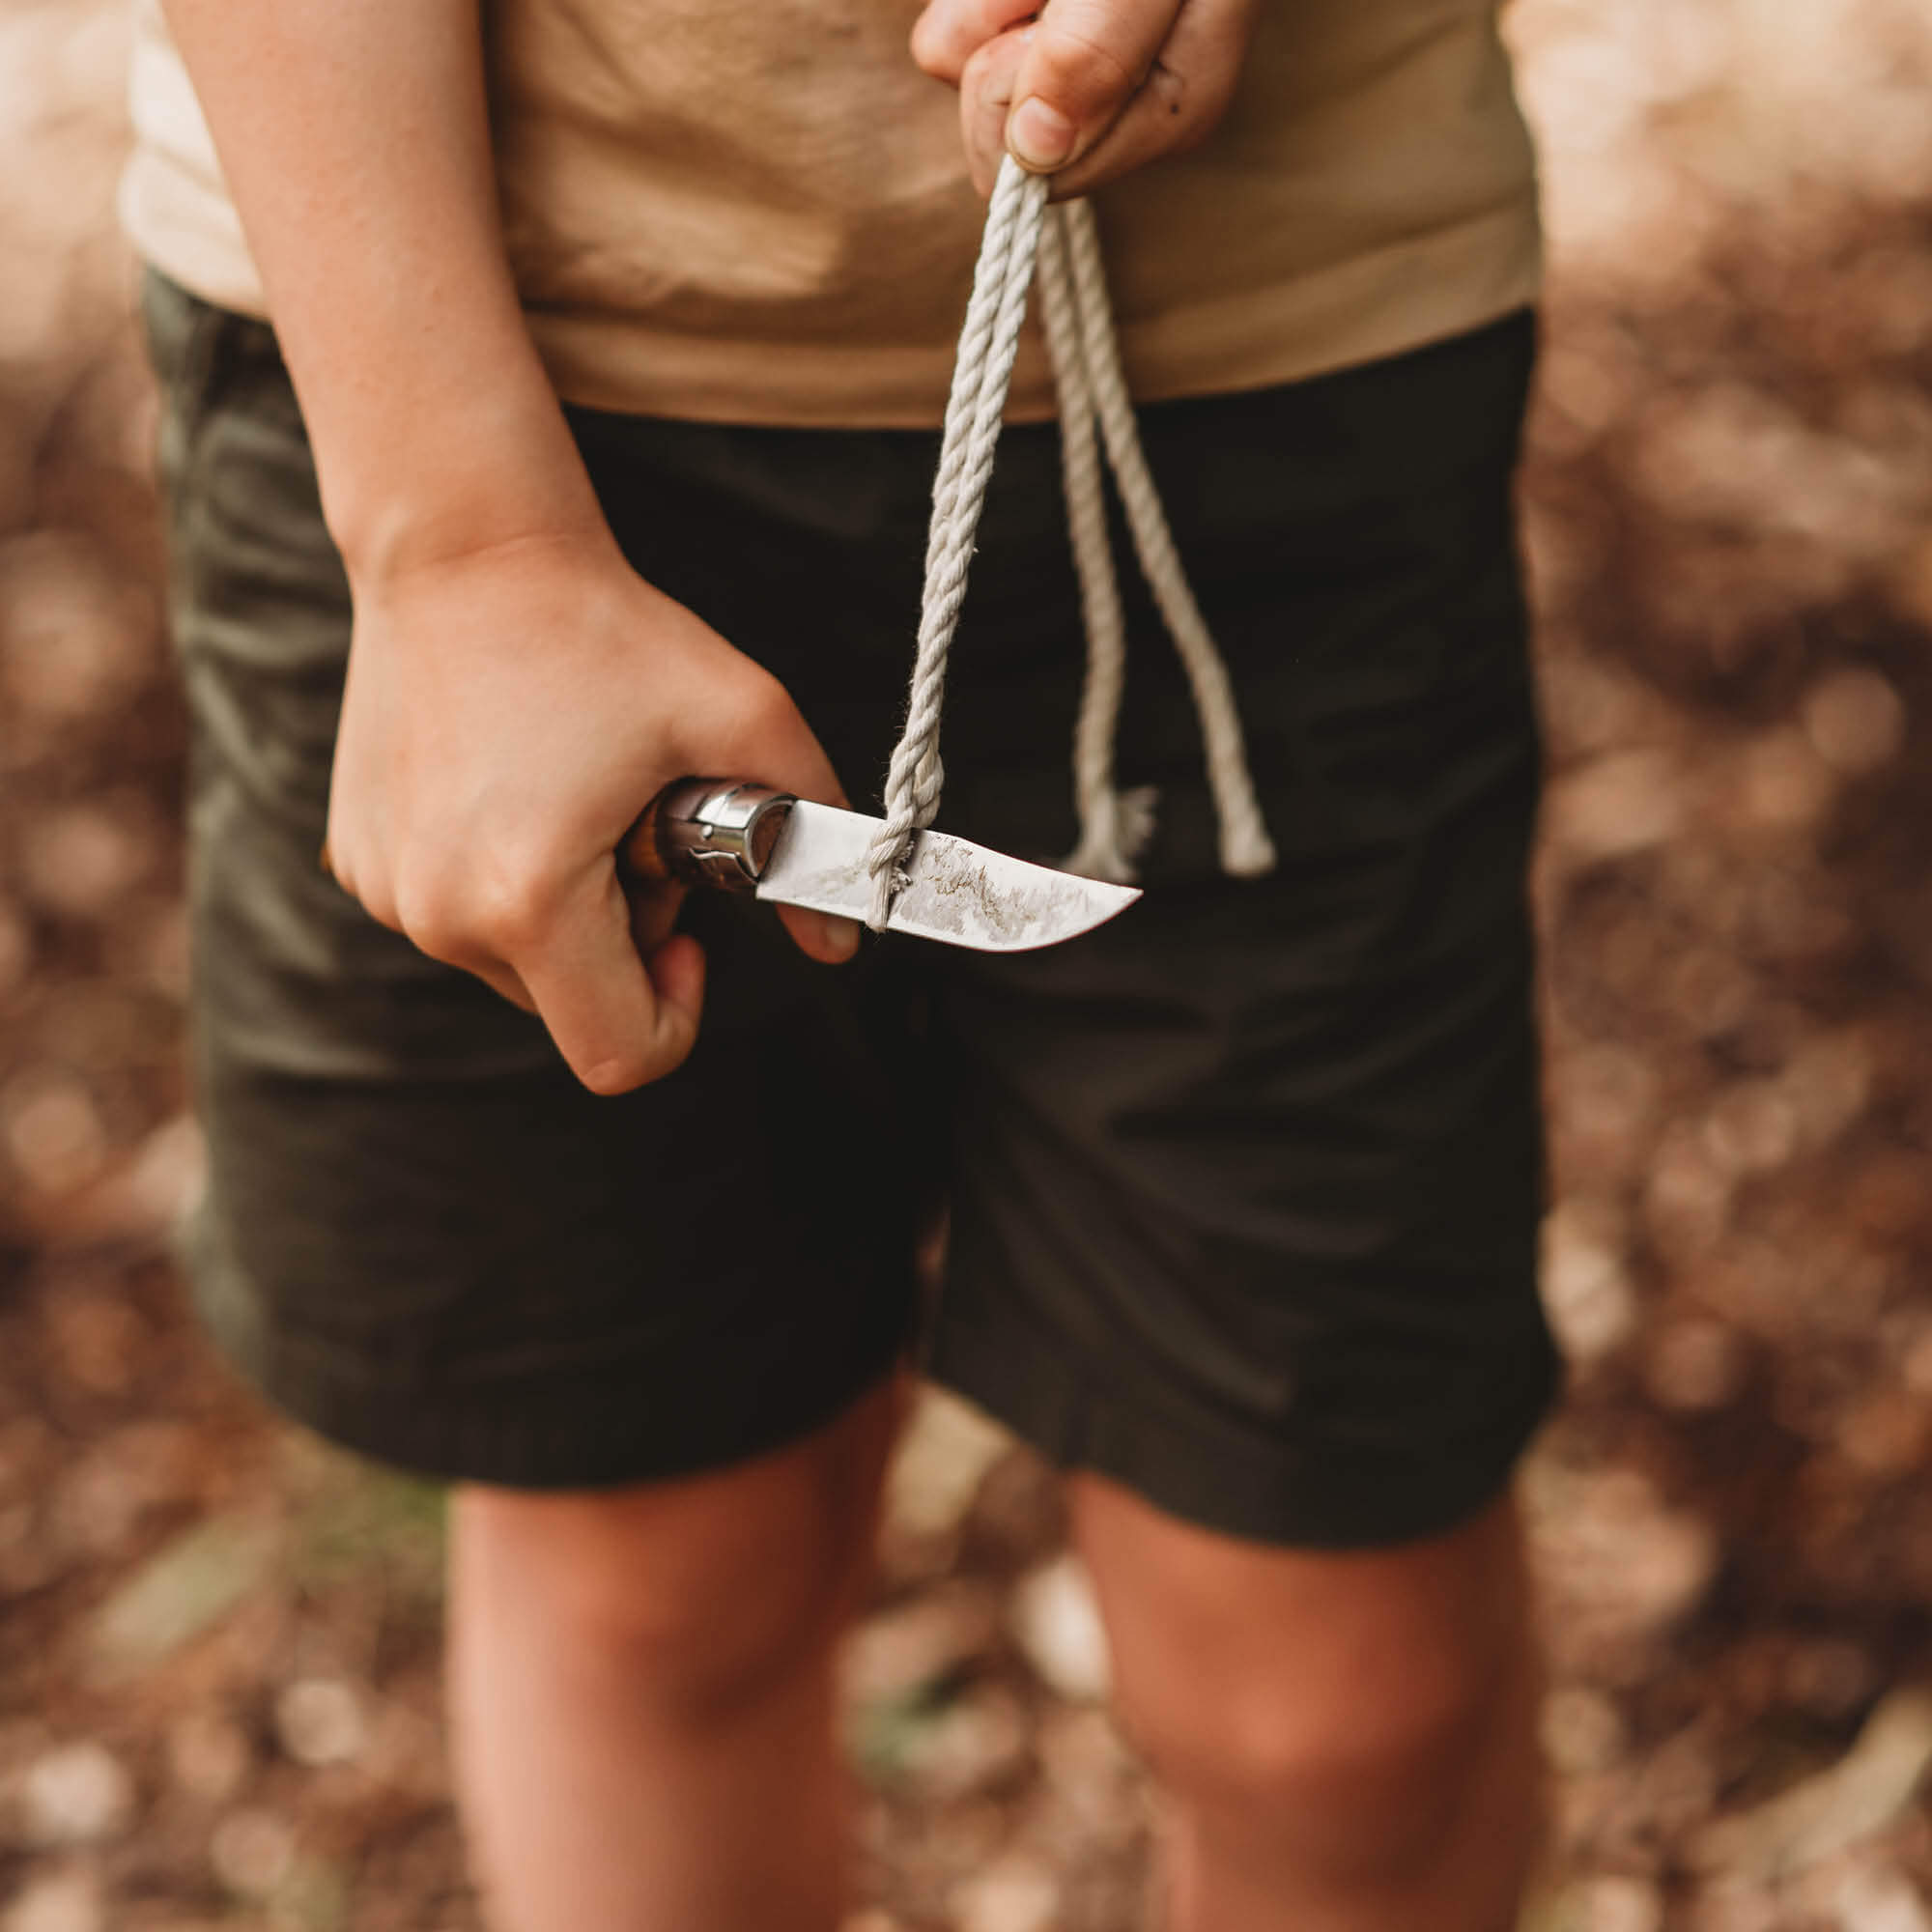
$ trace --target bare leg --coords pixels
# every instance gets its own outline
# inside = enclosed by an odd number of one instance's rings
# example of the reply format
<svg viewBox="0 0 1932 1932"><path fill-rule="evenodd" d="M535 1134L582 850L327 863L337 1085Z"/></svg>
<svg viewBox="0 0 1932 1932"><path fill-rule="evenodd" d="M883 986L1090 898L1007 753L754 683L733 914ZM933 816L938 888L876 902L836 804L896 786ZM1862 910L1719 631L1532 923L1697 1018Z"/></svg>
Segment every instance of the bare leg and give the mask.
<svg viewBox="0 0 1932 1932"><path fill-rule="evenodd" d="M451 1695L459 1790L493 1923L503 1932L831 1932L846 1902L846 1790L834 1741L832 1650L867 1576L881 1474L897 1412L897 1390L887 1385L807 1442L715 1475L618 1491L555 1494L466 1489L455 1500L451 1568Z"/></svg>
<svg viewBox="0 0 1932 1932"><path fill-rule="evenodd" d="M1540 1779L1534 1729L1539 1685L1518 1518L1507 1499L1444 1536L1385 1550L1333 1554L1285 1550L1215 1535L1167 1516L1115 1485L1084 1475L1071 1484L1076 1540L1092 1570L1113 1644L1122 1720L1147 1756L1164 1794L1163 1895L1166 1932L1499 1932L1511 1927L1540 1831Z"/></svg>

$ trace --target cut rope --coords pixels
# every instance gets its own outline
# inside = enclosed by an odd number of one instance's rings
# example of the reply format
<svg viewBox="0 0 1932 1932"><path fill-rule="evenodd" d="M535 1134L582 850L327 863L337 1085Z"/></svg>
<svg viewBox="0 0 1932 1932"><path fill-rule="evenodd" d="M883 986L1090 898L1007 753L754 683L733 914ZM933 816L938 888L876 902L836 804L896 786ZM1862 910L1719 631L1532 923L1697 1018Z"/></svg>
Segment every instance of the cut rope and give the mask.
<svg viewBox="0 0 1932 1932"><path fill-rule="evenodd" d="M1074 772L1080 837L1066 868L1091 876L1127 881L1152 823L1152 789L1120 792L1114 782L1114 743L1124 676L1124 623L1107 526L1099 456L1104 444L1141 566L1189 678L1203 732L1224 871L1247 877L1271 869L1275 858L1248 770L1239 718L1227 671L1187 583L1144 455L1115 337L1093 213L1084 201L1047 209L1048 183L1006 157L994 188L956 358L934 489L919 639L906 723L889 767L883 823L868 859L874 892L867 925L883 930L914 842L936 816L943 783L939 738L945 676L1037 254L1043 316L1061 414L1064 485L1088 646L1087 673L1075 734Z"/></svg>

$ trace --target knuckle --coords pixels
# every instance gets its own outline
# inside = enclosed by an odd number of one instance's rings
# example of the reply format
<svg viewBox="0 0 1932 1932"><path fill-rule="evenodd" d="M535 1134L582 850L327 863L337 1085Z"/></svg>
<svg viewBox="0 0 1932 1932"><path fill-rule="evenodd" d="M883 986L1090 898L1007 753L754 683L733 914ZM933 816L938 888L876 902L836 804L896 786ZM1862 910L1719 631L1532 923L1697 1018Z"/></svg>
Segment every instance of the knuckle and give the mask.
<svg viewBox="0 0 1932 1932"><path fill-rule="evenodd" d="M775 676L761 675L756 682L751 707L753 719L762 729L790 729L797 715L795 705L787 690Z"/></svg>
<svg viewBox="0 0 1932 1932"><path fill-rule="evenodd" d="M993 98L989 84L1003 70L1010 77L1009 65L1001 59L1001 49L998 43L988 43L974 51L964 63L961 78L961 89L970 96L983 99Z"/></svg>
<svg viewBox="0 0 1932 1932"><path fill-rule="evenodd" d="M963 120L971 144L978 143L985 152L975 159L985 159L996 169L1003 147L1002 135L1005 117L1013 102L1018 68L1005 43L995 42L978 50L967 62L960 81Z"/></svg>
<svg viewBox="0 0 1932 1932"><path fill-rule="evenodd" d="M405 932L404 922L392 893L374 888L354 888L345 886L366 914L379 924L392 931Z"/></svg>
<svg viewBox="0 0 1932 1932"><path fill-rule="evenodd" d="M737 743L746 756L764 757L787 752L798 736L800 722L795 704L782 684L769 675L761 674L749 683L732 708L738 724Z"/></svg>
<svg viewBox="0 0 1932 1932"><path fill-rule="evenodd" d="M466 924L492 954L510 961L527 955L540 942L552 914L551 895L542 872L536 867L513 862L480 871L469 888Z"/></svg>
<svg viewBox="0 0 1932 1932"><path fill-rule="evenodd" d="M391 930L402 930L402 923L393 889L386 871L381 865L364 865L331 838L327 869L336 886L361 908L364 913L378 923Z"/></svg>
<svg viewBox="0 0 1932 1932"><path fill-rule="evenodd" d="M526 953L543 924L544 895L535 870L505 856L497 862L456 868L441 865L421 868L399 882L396 896L399 927L421 951L447 963L465 965L479 958L513 960Z"/></svg>
<svg viewBox="0 0 1932 1932"><path fill-rule="evenodd" d="M325 847L321 867L325 876L342 892L366 906L368 901L367 881L362 869L337 840L331 839Z"/></svg>
<svg viewBox="0 0 1932 1932"><path fill-rule="evenodd" d="M1043 27L1035 47L1031 89L1079 122L1118 105L1136 90L1142 77L1133 65L1100 35L1083 24L1068 22Z"/></svg>
<svg viewBox="0 0 1932 1932"><path fill-rule="evenodd" d="M419 876L399 882L394 897L394 923L422 952L446 963L455 963L468 952L466 923L452 895L438 882Z"/></svg>

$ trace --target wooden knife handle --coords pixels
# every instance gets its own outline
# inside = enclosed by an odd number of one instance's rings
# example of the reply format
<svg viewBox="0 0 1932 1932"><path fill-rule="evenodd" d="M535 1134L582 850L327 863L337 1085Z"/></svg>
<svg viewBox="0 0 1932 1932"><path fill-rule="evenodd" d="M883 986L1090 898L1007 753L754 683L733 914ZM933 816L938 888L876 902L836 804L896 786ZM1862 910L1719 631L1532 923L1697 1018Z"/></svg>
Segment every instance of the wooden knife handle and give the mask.
<svg viewBox="0 0 1932 1932"><path fill-rule="evenodd" d="M685 779L668 785L653 800L627 836L619 852L620 866L640 883L702 885L739 893L753 892L796 797L748 781Z"/></svg>

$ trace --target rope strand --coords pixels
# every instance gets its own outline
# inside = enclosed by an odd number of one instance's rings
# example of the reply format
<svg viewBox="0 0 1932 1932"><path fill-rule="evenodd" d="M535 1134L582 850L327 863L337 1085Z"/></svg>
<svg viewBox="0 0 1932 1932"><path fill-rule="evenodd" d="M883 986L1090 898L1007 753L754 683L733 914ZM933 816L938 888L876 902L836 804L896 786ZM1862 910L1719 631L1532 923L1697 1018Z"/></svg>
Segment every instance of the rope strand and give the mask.
<svg viewBox="0 0 1932 1932"><path fill-rule="evenodd" d="M1051 208L1041 238L1037 281L1061 419L1063 486L1088 647L1087 668L1074 736L1073 769L1080 838L1064 866L1082 875L1126 883L1135 876L1134 861L1152 829L1153 790L1145 786L1122 796L1114 783L1114 747L1124 680L1125 632L1119 583L1108 529L1091 384L1065 239L1067 207Z"/></svg>
<svg viewBox="0 0 1932 1932"><path fill-rule="evenodd" d="M992 197L947 410L929 535L921 623L906 723L888 770L884 821L867 861L874 884L867 924L882 931L913 839L935 817L944 778L938 745L945 674L1011 372L1048 189L1044 179L1025 173L1009 156L1004 159Z"/></svg>
<svg viewBox="0 0 1932 1932"><path fill-rule="evenodd" d="M1272 869L1276 857L1253 785L1239 715L1227 669L1189 585L1145 456L1114 330L1093 210L1084 200L1065 208L1066 240L1087 370L1096 414L1142 569L1189 678L1206 745L1208 773L1219 823L1219 854L1224 870L1236 876L1255 876Z"/></svg>
<svg viewBox="0 0 1932 1932"><path fill-rule="evenodd" d="M1074 742L1075 791L1082 834L1068 869L1125 881L1151 827L1151 789L1120 792L1114 781L1114 746L1124 677L1124 623L1107 526L1099 447L1114 470L1137 556L1186 671L1200 719L1225 871L1245 876L1270 869L1276 859L1255 793L1232 683L1186 580L1145 457L1117 345L1092 210L1082 201L1047 210L1048 184L1004 158L992 196L954 368L934 487L919 637L905 724L889 766L883 822L867 859L874 889L867 923L883 931L916 838L935 818L944 782L939 742L945 677L1036 263L1062 423L1063 477L1088 647L1087 672Z"/></svg>

